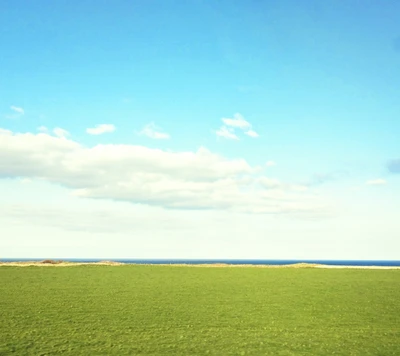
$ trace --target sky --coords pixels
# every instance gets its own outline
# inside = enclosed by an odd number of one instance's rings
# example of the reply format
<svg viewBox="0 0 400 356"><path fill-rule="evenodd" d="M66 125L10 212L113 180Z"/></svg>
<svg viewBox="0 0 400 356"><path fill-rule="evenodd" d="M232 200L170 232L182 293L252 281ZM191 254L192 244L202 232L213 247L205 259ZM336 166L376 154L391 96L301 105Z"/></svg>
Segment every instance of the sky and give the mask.
<svg viewBox="0 0 400 356"><path fill-rule="evenodd" d="M399 259L400 237L400 1L344 0L219 1L193 0L36 1L8 0L0 2L0 258L100 258L311 259Z"/></svg>

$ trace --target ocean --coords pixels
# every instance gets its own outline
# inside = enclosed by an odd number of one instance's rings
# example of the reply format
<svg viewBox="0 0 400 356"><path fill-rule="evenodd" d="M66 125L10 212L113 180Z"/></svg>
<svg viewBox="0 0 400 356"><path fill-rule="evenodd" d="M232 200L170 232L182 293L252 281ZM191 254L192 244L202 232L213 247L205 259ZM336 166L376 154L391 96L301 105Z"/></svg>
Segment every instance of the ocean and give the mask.
<svg viewBox="0 0 400 356"><path fill-rule="evenodd" d="M130 264L193 264L228 264L237 265L241 264L256 265L283 265L303 263L331 265L364 266L393 266L400 267L400 260L310 260L280 259L116 259L110 258L94 259L52 258L55 260L61 260L71 262L82 262L86 263L104 261L112 261ZM41 261L49 258L37 258L33 259L21 258L0 258L1 262L35 261Z"/></svg>

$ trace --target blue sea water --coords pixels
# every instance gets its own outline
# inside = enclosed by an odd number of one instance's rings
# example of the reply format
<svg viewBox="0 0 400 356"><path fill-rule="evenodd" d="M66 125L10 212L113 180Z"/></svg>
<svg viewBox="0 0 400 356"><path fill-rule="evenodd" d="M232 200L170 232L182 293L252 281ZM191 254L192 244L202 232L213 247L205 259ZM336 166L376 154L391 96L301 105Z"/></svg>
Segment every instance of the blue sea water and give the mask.
<svg viewBox="0 0 400 356"><path fill-rule="evenodd" d="M106 260L131 264L212 264L229 264L236 265L240 264L257 265L284 265L302 263L332 265L345 266L343 265L352 266L393 266L400 267L400 260L314 260L272 259L194 259L114 259L110 258L94 259L66 259L64 258L60 260L71 262L97 262ZM11 259L3 258L0 261L6 262L29 261L40 261L48 258L35 259L19 258L21 259L15 258ZM53 258L57 260L59 258Z"/></svg>

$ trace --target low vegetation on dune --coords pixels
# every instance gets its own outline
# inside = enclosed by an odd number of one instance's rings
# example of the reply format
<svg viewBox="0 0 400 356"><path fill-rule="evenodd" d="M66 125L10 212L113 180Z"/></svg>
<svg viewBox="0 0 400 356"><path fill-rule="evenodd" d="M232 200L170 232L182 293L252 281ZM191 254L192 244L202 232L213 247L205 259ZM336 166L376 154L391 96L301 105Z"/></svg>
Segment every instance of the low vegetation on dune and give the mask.
<svg viewBox="0 0 400 356"><path fill-rule="evenodd" d="M194 268L172 266L156 266L124 265L117 268L104 265L83 265L63 268L25 267L0 267L0 355L201 355L400 355L400 270L325 269L311 268Z"/></svg>

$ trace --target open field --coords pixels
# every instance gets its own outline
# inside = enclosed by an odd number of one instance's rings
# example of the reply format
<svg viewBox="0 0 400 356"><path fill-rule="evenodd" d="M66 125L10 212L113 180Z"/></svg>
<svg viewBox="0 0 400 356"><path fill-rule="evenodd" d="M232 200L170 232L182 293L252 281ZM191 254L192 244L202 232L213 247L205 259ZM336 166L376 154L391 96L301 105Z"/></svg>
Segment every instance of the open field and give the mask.
<svg viewBox="0 0 400 356"><path fill-rule="evenodd" d="M129 265L116 266L98 265L82 265L62 268L46 268L38 266L16 267L6 266L0 267L0 355L18 354L23 355L230 355L330 355L400 355L400 270L297 268L191 268L183 266L151 266Z"/></svg>

